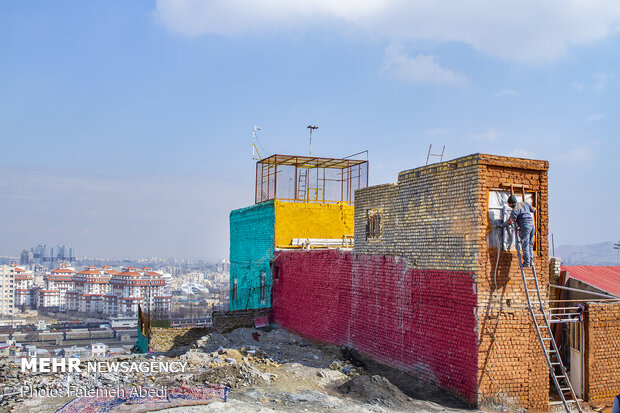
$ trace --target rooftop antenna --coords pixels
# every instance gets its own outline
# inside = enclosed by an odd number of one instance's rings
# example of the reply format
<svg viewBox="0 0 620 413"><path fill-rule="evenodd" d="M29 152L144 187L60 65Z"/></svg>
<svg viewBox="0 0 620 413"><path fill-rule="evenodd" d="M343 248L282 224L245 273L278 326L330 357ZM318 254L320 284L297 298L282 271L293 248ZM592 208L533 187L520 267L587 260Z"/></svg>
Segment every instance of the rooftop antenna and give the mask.
<svg viewBox="0 0 620 413"><path fill-rule="evenodd" d="M443 147L441 154L435 154L431 153L432 148L432 144L430 144L427 156L426 166L427 164L428 166L431 155L432 156L439 157L441 162L443 161L443 157L445 152L445 144Z"/></svg>
<svg viewBox="0 0 620 413"><path fill-rule="evenodd" d="M309 153L311 156L311 144L312 134L313 130L315 130L319 128L318 126L312 125L307 126L307 127L310 131L309 149Z"/></svg>
<svg viewBox="0 0 620 413"><path fill-rule="evenodd" d="M256 160L260 160L262 159L260 155L259 151L256 145L256 135L260 128L259 126L254 125L253 128L253 140L252 144L253 150L252 159Z"/></svg>

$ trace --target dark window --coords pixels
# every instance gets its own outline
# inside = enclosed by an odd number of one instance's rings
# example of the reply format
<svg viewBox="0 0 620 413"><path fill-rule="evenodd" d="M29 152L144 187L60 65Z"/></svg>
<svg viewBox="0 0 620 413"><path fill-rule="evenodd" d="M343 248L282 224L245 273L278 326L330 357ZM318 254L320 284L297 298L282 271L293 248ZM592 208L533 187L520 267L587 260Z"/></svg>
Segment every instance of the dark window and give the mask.
<svg viewBox="0 0 620 413"><path fill-rule="evenodd" d="M233 300L239 299L238 298L238 284L236 278L233 282Z"/></svg>
<svg viewBox="0 0 620 413"><path fill-rule="evenodd" d="M263 272L260 277L260 285L261 297L261 301L264 302L265 301L266 291L266 274Z"/></svg>
<svg viewBox="0 0 620 413"><path fill-rule="evenodd" d="M366 234L366 239L375 239L380 238L382 233L381 228L381 209L372 209L367 211Z"/></svg>

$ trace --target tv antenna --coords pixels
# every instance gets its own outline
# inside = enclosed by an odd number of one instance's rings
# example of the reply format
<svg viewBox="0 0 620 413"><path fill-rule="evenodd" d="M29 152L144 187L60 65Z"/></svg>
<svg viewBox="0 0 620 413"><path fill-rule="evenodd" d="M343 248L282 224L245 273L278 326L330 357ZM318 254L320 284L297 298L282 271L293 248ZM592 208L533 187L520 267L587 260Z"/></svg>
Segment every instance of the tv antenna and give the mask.
<svg viewBox="0 0 620 413"><path fill-rule="evenodd" d="M428 166L431 155L432 156L438 157L440 158L439 162L442 162L445 151L445 144L443 147L441 154L435 154L431 153L432 148L432 144L430 144L427 156L426 166L427 164Z"/></svg>
<svg viewBox="0 0 620 413"><path fill-rule="evenodd" d="M260 160L262 159L259 152L258 148L256 145L256 135L260 128L259 126L254 125L253 128L253 132L252 151L253 151L252 155L252 159L256 160Z"/></svg>
<svg viewBox="0 0 620 413"><path fill-rule="evenodd" d="M311 148L312 132L320 127L314 125L310 125L306 127L308 128L310 132L309 149L309 153L311 156Z"/></svg>

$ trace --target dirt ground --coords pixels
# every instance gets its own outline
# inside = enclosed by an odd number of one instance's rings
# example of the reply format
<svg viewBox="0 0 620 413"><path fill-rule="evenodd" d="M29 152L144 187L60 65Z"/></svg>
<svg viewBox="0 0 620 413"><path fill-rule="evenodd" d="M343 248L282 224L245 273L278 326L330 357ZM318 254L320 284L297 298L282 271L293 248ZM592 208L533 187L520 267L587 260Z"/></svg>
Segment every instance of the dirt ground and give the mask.
<svg viewBox="0 0 620 413"><path fill-rule="evenodd" d="M154 354L147 356L164 361L182 361L188 363L188 371L177 374L136 375L129 377L122 377L107 373L88 379L91 386L111 386L121 382L127 385L176 386L201 386L207 383L230 387L227 400L199 406L172 408L161 406L165 412L378 412L472 412L466 405L434 387L416 381L409 376L374 363L358 354L332 346L319 346L278 328L261 330L243 328L224 334L212 333L198 340L194 345L176 349L166 353ZM69 400L56 398L15 400L0 408L0 412L31 413L55 412ZM48 377L46 382L53 384L56 377ZM58 380L67 379L59 375Z"/></svg>

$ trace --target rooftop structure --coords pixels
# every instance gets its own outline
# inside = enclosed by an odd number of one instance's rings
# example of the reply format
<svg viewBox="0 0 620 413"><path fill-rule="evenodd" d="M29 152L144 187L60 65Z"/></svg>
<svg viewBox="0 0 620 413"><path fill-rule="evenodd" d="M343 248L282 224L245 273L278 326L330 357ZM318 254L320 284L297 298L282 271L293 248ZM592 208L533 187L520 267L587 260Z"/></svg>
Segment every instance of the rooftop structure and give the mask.
<svg viewBox="0 0 620 413"><path fill-rule="evenodd" d="M355 190L368 187L368 160L325 158L319 157L288 155L281 155L277 154L256 162L255 203L258 203L273 199L296 202L334 203L343 202L354 204Z"/></svg>

